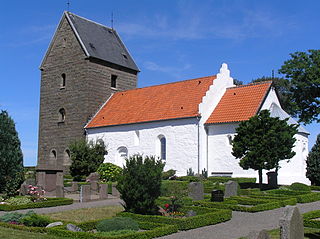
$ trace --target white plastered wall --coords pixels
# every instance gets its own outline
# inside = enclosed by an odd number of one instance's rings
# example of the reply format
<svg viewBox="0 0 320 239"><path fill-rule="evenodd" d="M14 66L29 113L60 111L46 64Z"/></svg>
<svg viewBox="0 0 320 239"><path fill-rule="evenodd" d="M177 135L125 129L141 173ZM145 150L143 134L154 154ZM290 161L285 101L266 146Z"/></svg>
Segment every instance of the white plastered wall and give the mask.
<svg viewBox="0 0 320 239"><path fill-rule="evenodd" d="M207 126L208 138L208 158L209 164L208 171L209 175L213 172L221 172L228 173L233 172L232 177L256 177L258 181L258 172L253 170L243 170L239 165L239 160L232 156L232 147L229 141L228 137L234 137L236 127L238 126L238 123L228 123L224 124L216 124ZM310 184L310 181L305 177L306 167L305 161L308 153L308 139L307 135L298 133L294 136L297 140L293 149L297 154L288 162L284 160L280 162L280 169L278 172L278 184L290 184L294 182L298 182ZM271 89L262 106L261 110L270 108L273 103L280 107L280 103L273 88ZM264 183L267 183L267 171L263 170L263 179Z"/></svg>
<svg viewBox="0 0 320 239"><path fill-rule="evenodd" d="M117 157L118 149L125 146L128 150L128 155L139 153L145 155L153 155L160 156L159 148L158 136L161 135L165 136L166 140L166 152L167 156L165 170L173 169L177 170L177 175L186 175L187 170L191 167L194 171L197 167L198 157L198 126L196 118L191 118L187 119L182 119L161 121L135 124L106 127L87 129L87 136L88 140L104 139L103 140L107 146L108 155L105 156L105 162L110 162L122 166L124 162Z"/></svg>

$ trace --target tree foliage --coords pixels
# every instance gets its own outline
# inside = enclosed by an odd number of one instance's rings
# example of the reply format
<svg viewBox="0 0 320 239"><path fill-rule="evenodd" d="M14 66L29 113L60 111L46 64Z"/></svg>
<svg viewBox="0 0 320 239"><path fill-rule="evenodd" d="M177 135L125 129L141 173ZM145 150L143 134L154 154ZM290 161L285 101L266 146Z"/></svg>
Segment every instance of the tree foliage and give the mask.
<svg viewBox="0 0 320 239"><path fill-rule="evenodd" d="M71 159L72 163L70 167L70 173L72 177L73 177L75 181L80 181L91 173L96 171L100 165L104 160L104 156L106 153L106 148L104 143L101 139L96 142L92 141L87 142L84 138L73 142L69 146L71 155Z"/></svg>
<svg viewBox="0 0 320 239"><path fill-rule="evenodd" d="M246 170L250 168L259 171L259 180L260 188L262 185L262 170L264 169L268 170L278 168L280 160L289 159L293 157L295 153L292 149L294 145L295 141L294 135L297 133L297 125L288 125L286 120L281 120L277 118L270 117L270 114L268 110L262 110L260 113L252 117L247 121L241 122L236 130L236 134L232 142L233 150L232 155L239 159L240 159L240 166Z"/></svg>
<svg viewBox="0 0 320 239"><path fill-rule="evenodd" d="M23 155L21 149L21 144L19 139L18 134L15 128L15 124L12 118L8 115L7 111L1 111L0 116L0 171L0 192L4 192L8 196L13 196L17 191L24 179Z"/></svg>
<svg viewBox="0 0 320 239"><path fill-rule="evenodd" d="M313 185L320 185L320 133L317 137L316 143L315 143L310 152L308 156L306 161L307 165L307 170L306 175Z"/></svg>
<svg viewBox="0 0 320 239"><path fill-rule="evenodd" d="M156 206L155 201L160 195L161 182L161 178L164 165L160 160L156 160L154 156L148 156L144 157L141 155L137 154L132 156L128 159L126 159L126 164L123 169L123 173L118 182L117 188L121 194L121 198L125 203L124 207L126 211L141 214L152 214L157 213L158 210Z"/></svg>
<svg viewBox="0 0 320 239"><path fill-rule="evenodd" d="M272 84L276 91L282 108L289 114L291 115L295 115L294 106L291 100L290 87L290 81L287 80L287 79L276 77L267 77L263 76L263 77L252 80L251 84L252 83L254 83L266 81L270 81L274 82Z"/></svg>
<svg viewBox="0 0 320 239"><path fill-rule="evenodd" d="M320 110L320 50L309 50L306 52L296 52L290 55L292 59L286 60L280 69L278 73L284 74L286 78L290 84L289 97L292 103L292 112L290 112L293 116L298 117L300 122L309 123L313 121L320 122L320 116L319 118Z"/></svg>

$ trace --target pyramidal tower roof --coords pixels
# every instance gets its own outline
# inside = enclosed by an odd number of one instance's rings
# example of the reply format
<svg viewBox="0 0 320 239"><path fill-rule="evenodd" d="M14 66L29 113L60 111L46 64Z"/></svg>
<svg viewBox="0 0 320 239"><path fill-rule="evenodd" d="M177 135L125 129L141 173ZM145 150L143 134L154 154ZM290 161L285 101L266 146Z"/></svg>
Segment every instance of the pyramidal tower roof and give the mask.
<svg viewBox="0 0 320 239"><path fill-rule="evenodd" d="M134 61L129 52L121 40L118 34L115 30L103 25L79 16L71 12L65 11L64 15L67 19L80 43L87 57L91 57L114 64L119 65L138 72L140 71Z"/></svg>

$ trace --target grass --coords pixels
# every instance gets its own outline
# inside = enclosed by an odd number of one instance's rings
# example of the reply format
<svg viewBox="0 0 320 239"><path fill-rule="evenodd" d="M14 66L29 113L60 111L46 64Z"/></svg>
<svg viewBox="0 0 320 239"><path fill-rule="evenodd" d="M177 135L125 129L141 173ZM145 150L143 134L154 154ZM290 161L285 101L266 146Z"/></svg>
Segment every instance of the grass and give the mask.
<svg viewBox="0 0 320 239"><path fill-rule="evenodd" d="M45 239L70 239L68 238L55 236L53 235L41 234L37 233L29 232L24 231L16 230L9 228L0 227L0 238L11 239L22 239L20 238L27 239L40 239L38 238Z"/></svg>
<svg viewBox="0 0 320 239"><path fill-rule="evenodd" d="M64 221L79 223L94 220L109 218L114 216L118 213L124 210L122 206L105 206L107 207L89 208L84 208L75 210L71 210L55 213L46 214L51 218L51 219L59 221L59 220Z"/></svg>

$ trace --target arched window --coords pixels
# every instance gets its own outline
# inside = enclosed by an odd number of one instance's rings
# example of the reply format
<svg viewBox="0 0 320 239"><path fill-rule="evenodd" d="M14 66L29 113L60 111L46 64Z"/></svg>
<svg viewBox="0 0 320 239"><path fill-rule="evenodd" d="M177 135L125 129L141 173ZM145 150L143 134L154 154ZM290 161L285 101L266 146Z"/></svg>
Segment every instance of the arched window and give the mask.
<svg viewBox="0 0 320 239"><path fill-rule="evenodd" d="M64 72L61 76L61 86L60 84L61 88L65 88L66 84L66 75Z"/></svg>
<svg viewBox="0 0 320 239"><path fill-rule="evenodd" d="M61 108L59 111L59 122L64 122L65 120L66 113L64 108Z"/></svg>
<svg viewBox="0 0 320 239"><path fill-rule="evenodd" d="M117 149L116 160L116 164L120 166L123 166L125 164L125 160L128 156L128 149L126 147L122 146Z"/></svg>
<svg viewBox="0 0 320 239"><path fill-rule="evenodd" d="M71 165L70 154L70 150L68 149L66 149L64 153L63 164L64 165Z"/></svg>
<svg viewBox="0 0 320 239"><path fill-rule="evenodd" d="M166 139L164 135L159 135L158 138L156 148L156 153L162 160L166 160Z"/></svg>
<svg viewBox="0 0 320 239"><path fill-rule="evenodd" d="M52 149L54 150L51 150L49 157L49 160L56 160L57 159L57 155L56 150Z"/></svg>

